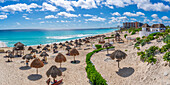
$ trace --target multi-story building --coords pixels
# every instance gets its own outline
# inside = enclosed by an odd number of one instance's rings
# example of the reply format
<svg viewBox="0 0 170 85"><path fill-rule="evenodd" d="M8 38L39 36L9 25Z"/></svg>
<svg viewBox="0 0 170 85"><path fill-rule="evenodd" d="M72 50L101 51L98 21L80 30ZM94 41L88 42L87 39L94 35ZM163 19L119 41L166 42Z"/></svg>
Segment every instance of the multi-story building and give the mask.
<svg viewBox="0 0 170 85"><path fill-rule="evenodd" d="M124 23L123 24L123 28L128 28L126 29L131 28L138 28L142 26L143 24L144 23L136 22L126 22Z"/></svg>

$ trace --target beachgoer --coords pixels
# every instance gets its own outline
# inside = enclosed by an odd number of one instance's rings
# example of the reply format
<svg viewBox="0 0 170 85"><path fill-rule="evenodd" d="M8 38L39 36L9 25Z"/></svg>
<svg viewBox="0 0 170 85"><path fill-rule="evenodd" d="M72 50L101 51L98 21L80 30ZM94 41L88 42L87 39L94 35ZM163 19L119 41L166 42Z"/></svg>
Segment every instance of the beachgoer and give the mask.
<svg viewBox="0 0 170 85"><path fill-rule="evenodd" d="M28 66L28 64L29 60L26 60L26 66Z"/></svg>

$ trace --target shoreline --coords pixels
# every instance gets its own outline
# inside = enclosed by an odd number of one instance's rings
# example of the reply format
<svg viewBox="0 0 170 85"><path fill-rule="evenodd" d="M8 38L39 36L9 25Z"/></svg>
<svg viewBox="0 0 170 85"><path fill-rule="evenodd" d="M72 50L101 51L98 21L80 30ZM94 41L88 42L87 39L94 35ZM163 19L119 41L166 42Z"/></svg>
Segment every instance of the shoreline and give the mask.
<svg viewBox="0 0 170 85"><path fill-rule="evenodd" d="M87 37L91 37L99 35L105 35L115 32L117 30L119 29L117 29L111 32L104 33L100 34L95 34L91 36L81 37L83 38L76 38L79 39L85 39ZM57 44L60 43L60 42L55 42L51 43L41 44L43 46L49 44L47 45L51 45L55 43ZM67 41L72 41L70 40L75 41L77 39L71 39L62 41L61 42L61 43L65 43ZM26 47L31 46L36 46L41 45L39 44L37 45L26 45ZM14 48L12 47L0 47L1 48ZM2 42L2 41L1 40L1 42ZM22 43L22 42L21 41L21 43Z"/></svg>

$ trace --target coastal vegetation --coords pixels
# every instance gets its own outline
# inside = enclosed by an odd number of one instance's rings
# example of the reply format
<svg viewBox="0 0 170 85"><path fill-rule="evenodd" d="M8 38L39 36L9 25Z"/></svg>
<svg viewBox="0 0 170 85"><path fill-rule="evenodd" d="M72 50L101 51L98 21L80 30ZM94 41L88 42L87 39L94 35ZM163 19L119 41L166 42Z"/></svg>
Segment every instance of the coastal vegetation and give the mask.
<svg viewBox="0 0 170 85"><path fill-rule="evenodd" d="M90 60L93 54L105 49L106 48L100 48L98 49L97 49L91 52L86 55L86 62L87 66L86 67L87 76L92 83L94 85L107 85L105 78L104 80L103 78L99 72L97 72L97 69L96 71L94 64L90 61L92 60ZM109 47L106 49L114 48L114 46L110 47Z"/></svg>

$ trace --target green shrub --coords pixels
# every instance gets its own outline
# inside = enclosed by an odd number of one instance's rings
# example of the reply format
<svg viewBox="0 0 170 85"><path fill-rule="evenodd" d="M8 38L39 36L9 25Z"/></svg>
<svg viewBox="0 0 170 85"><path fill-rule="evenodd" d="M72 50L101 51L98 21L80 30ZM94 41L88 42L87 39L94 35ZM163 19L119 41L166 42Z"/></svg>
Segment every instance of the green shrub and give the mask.
<svg viewBox="0 0 170 85"><path fill-rule="evenodd" d="M99 72L96 71L98 70L96 70L94 65L93 64L90 59L91 59L91 57L93 54L102 50L106 48L101 48L94 50L94 51L87 54L86 57L86 63L87 65L85 69L86 69L87 75L87 76L92 83L94 85L107 85L105 78L104 80L103 78ZM114 48L114 46L110 47L107 48L109 49L110 48Z"/></svg>
<svg viewBox="0 0 170 85"><path fill-rule="evenodd" d="M142 38L145 38L145 36L142 36Z"/></svg>
<svg viewBox="0 0 170 85"><path fill-rule="evenodd" d="M149 63L154 63L155 64L157 60L155 57L157 56L154 56L150 55L152 56L148 57L149 58L145 61Z"/></svg>
<svg viewBox="0 0 170 85"><path fill-rule="evenodd" d="M102 45L95 45L95 46L97 49L102 48Z"/></svg>
<svg viewBox="0 0 170 85"><path fill-rule="evenodd" d="M170 52L166 52L166 53L163 57L164 61L170 62Z"/></svg>
<svg viewBox="0 0 170 85"><path fill-rule="evenodd" d="M147 39L152 40L154 40L154 37L151 35L147 37Z"/></svg>
<svg viewBox="0 0 170 85"><path fill-rule="evenodd" d="M131 33L131 30L127 31L130 33Z"/></svg>
<svg viewBox="0 0 170 85"><path fill-rule="evenodd" d="M146 43L144 40L141 42L141 46L144 46Z"/></svg>
<svg viewBox="0 0 170 85"><path fill-rule="evenodd" d="M124 51L129 51L127 49Z"/></svg>
<svg viewBox="0 0 170 85"><path fill-rule="evenodd" d="M110 39L115 37L106 37L103 39Z"/></svg>
<svg viewBox="0 0 170 85"><path fill-rule="evenodd" d="M140 37L137 37L136 40L140 40Z"/></svg>
<svg viewBox="0 0 170 85"><path fill-rule="evenodd" d="M170 44L170 35L167 35L163 40L164 43Z"/></svg>
<svg viewBox="0 0 170 85"><path fill-rule="evenodd" d="M145 42L148 43L150 42L150 39L145 39Z"/></svg>
<svg viewBox="0 0 170 85"><path fill-rule="evenodd" d="M139 50L140 50L140 47L135 47Z"/></svg>
<svg viewBox="0 0 170 85"><path fill-rule="evenodd" d="M125 39L127 36L127 34L125 34L124 37Z"/></svg>
<svg viewBox="0 0 170 85"><path fill-rule="evenodd" d="M136 33L136 31L132 31L131 35L137 34Z"/></svg>

